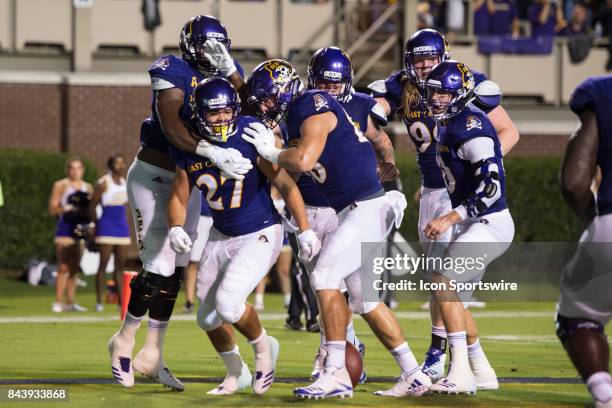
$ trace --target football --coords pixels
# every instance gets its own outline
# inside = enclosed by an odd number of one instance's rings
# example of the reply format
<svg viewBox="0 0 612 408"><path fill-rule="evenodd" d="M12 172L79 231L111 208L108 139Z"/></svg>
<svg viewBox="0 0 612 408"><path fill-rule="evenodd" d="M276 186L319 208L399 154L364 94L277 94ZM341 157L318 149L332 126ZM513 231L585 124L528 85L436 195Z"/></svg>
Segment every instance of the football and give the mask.
<svg viewBox="0 0 612 408"><path fill-rule="evenodd" d="M355 388L358 383L363 370L363 362L360 354L357 348L351 343L347 341L346 344L346 352L345 357L346 367L349 373L351 380L353 388Z"/></svg>

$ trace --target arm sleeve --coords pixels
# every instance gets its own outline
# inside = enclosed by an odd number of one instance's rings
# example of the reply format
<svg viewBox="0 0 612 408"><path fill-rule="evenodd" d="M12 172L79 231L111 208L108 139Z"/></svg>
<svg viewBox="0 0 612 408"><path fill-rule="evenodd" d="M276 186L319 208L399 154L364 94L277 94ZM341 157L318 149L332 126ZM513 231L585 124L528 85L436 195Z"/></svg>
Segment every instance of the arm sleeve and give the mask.
<svg viewBox="0 0 612 408"><path fill-rule="evenodd" d="M460 146L457 152L458 157L471 163L475 176L479 183L475 191L455 209L463 219L474 217L479 215L485 211L501 197L501 188L498 163L495 158L494 141L488 137L477 137L468 140Z"/></svg>

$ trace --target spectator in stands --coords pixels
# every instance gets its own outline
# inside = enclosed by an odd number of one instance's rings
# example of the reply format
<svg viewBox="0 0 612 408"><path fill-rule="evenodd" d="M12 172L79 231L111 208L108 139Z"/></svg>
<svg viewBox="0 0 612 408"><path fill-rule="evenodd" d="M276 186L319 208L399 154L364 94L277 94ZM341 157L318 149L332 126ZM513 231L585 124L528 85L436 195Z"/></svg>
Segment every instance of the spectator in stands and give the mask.
<svg viewBox="0 0 612 408"><path fill-rule="evenodd" d="M584 35L589 34L590 30L588 26L588 18L587 9L585 5L581 3L576 3L573 8L570 20L568 25L558 33L561 35L572 36L577 35Z"/></svg>
<svg viewBox="0 0 612 408"><path fill-rule="evenodd" d="M117 154L107 160L108 173L97 181L90 205L90 215L92 220L96 219L96 211L98 204L101 204L102 212L96 223L95 232L95 242L99 247L100 259L96 282L96 311L100 312L104 310L102 297L105 286L105 278L106 270L111 254L114 254L114 278L120 304L122 297L122 280L128 246L131 242L126 210L126 205L128 201L126 182L124 175L126 168L125 158L121 155Z"/></svg>
<svg viewBox="0 0 612 408"><path fill-rule="evenodd" d="M484 35L488 35L490 31L491 18L490 17L494 10L492 8L492 1L486 0L475 0L473 8L474 10L474 34L478 36Z"/></svg>
<svg viewBox="0 0 612 408"><path fill-rule="evenodd" d="M88 209L89 197L93 189L91 184L83 181L84 167L80 157L70 157L66 163L66 177L54 183L49 201L48 209L50 214L58 218L55 239L56 252L58 267L56 283L56 299L52 306L52 311L57 313L65 311L86 311L86 309L75 303L75 296L77 284L77 276L80 269L79 265L82 252L81 238L77 235L77 227L84 219L89 220L89 213ZM66 302L64 303L64 294Z"/></svg>
<svg viewBox="0 0 612 408"><path fill-rule="evenodd" d="M447 37L450 42L453 42L455 34L461 32L464 28L465 24L464 19L465 11L465 7L462 0L447 0L446 13L446 29Z"/></svg>
<svg viewBox="0 0 612 408"><path fill-rule="evenodd" d="M434 25L434 17L431 12L430 3L427 1L419 1L417 4L417 29L420 30L426 28L432 28Z"/></svg>
<svg viewBox="0 0 612 408"><path fill-rule="evenodd" d="M529 7L528 18L532 26L532 37L549 36L553 36L565 27L567 24L563 16L563 9L562 0L537 0Z"/></svg>
<svg viewBox="0 0 612 408"><path fill-rule="evenodd" d="M601 5L597 13L596 20L600 23L604 33L606 33L608 37L608 60L605 68L609 71L612 70L612 0L608 0L602 5Z"/></svg>
<svg viewBox="0 0 612 408"><path fill-rule="evenodd" d="M475 13L474 18L475 30L475 34L480 35L488 35L505 36L511 33L513 37L518 37L520 28L516 4L514 0L476 0L474 7Z"/></svg>

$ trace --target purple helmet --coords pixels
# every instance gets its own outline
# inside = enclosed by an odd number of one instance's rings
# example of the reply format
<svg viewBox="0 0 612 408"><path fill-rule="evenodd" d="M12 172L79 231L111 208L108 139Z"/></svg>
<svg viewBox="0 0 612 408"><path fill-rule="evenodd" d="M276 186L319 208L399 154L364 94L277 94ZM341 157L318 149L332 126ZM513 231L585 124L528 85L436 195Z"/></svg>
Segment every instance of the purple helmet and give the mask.
<svg viewBox="0 0 612 408"><path fill-rule="evenodd" d="M183 58L195 68L204 74L209 76L213 76L217 74L217 70L212 66L204 56L203 49L204 42L209 39L215 39L223 44L229 52L231 42L228 37L226 28L219 20L211 16L205 15L199 15L190 19L183 27L180 34L179 48Z"/></svg>
<svg viewBox="0 0 612 408"><path fill-rule="evenodd" d="M448 60L440 63L428 74L425 85L425 92L427 104L432 114L432 117L437 120L445 120L454 116L459 113L469 105L474 99L475 79L469 68L464 64L457 61ZM448 102L441 103L433 98L434 93L444 93L449 94L450 98Z"/></svg>
<svg viewBox="0 0 612 408"><path fill-rule="evenodd" d="M450 59L449 48L445 37L437 31L432 29L423 29L414 33L406 42L404 56L404 70L410 81L422 87L425 85L425 79L419 79L414 66L414 57L419 56L437 56L440 62Z"/></svg>
<svg viewBox="0 0 612 408"><path fill-rule="evenodd" d="M273 59L264 62L259 65L252 71L250 76L247 81L246 86L248 97L247 102L259 118L270 128L275 127L285 116L293 99L297 97L302 88L302 84L296 70L288 62L281 59ZM265 105L265 111L262 111L260 104Z"/></svg>
<svg viewBox="0 0 612 408"><path fill-rule="evenodd" d="M314 53L310 60L307 73L308 77L308 89L314 89L318 81L323 80L331 82L342 83L344 87L339 95L335 96L340 100L343 100L350 94L352 85L353 71L350 59L339 47L327 47L320 49Z"/></svg>
<svg viewBox="0 0 612 408"><path fill-rule="evenodd" d="M240 100L236 91L228 80L218 77L212 77L203 80L198 84L194 90L191 106L194 118L200 135L215 141L224 142L236 132L236 122L240 109ZM232 115L230 119L216 122L209 122L208 115L212 112L228 108L232 109Z"/></svg>

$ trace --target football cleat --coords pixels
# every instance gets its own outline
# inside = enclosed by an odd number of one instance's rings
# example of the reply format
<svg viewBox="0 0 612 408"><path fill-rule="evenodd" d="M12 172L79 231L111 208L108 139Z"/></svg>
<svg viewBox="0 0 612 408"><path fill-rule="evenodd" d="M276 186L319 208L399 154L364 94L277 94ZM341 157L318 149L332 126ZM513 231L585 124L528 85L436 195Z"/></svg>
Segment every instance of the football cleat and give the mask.
<svg viewBox="0 0 612 408"><path fill-rule="evenodd" d="M252 380L252 376L247 365L243 361L241 371L238 377L235 376L228 373L225 378L223 382L215 388L207 392L207 394L212 395L230 395L242 390L246 388L251 385Z"/></svg>
<svg viewBox="0 0 612 408"><path fill-rule="evenodd" d="M403 372L399 379L393 387L384 391L376 391L373 395L395 397L400 397L411 396L416 397L421 396L428 392L429 388L432 384L431 379L424 373L420 369L415 369L417 370L410 374Z"/></svg>
<svg viewBox="0 0 612 408"><path fill-rule="evenodd" d="M52 312L56 313L60 313L64 311L64 307L62 303L56 302L55 301L52 305Z"/></svg>
<svg viewBox="0 0 612 408"><path fill-rule="evenodd" d="M477 389L476 382L468 361L467 350L464 348L455 348L451 347L451 352L452 358L450 364L448 373L446 377L441 379L430 387L430 391L437 393L458 394L466 394L470 395L475 394Z"/></svg>
<svg viewBox="0 0 612 408"><path fill-rule="evenodd" d="M311 373L311 379L314 380L318 379L323 372L325 368L325 360L327 356L327 351L326 347L320 346L317 354L314 360L314 364L313 369Z"/></svg>
<svg viewBox="0 0 612 408"><path fill-rule="evenodd" d="M66 304L65 307L65 311L72 312L86 312L88 309L75 303L71 304Z"/></svg>
<svg viewBox="0 0 612 408"><path fill-rule="evenodd" d="M278 340L274 337L268 336L268 340L270 347L270 356L271 360L265 361L265 358L259 358L256 354L255 359L255 375L252 379L252 385L254 393L260 395L265 393L273 383L275 374L275 370L280 348Z"/></svg>
<svg viewBox="0 0 612 408"><path fill-rule="evenodd" d="M134 376L132 364L131 353L134 343L131 345L121 347L117 338L119 333L118 331L109 339L108 348L111 360L111 370L114 378L123 386L128 388L134 386Z"/></svg>
<svg viewBox="0 0 612 408"><path fill-rule="evenodd" d="M165 364L161 358L148 358L144 349L142 349L137 355L134 360L133 363L134 370L175 391L184 391L184 386L181 381L176 378Z"/></svg>
<svg viewBox="0 0 612 408"><path fill-rule="evenodd" d="M444 351L431 347L430 347L425 356L425 360L421 366L421 371L430 377L431 381L435 382L444 376L445 365L446 359L446 354Z"/></svg>
<svg viewBox="0 0 612 408"><path fill-rule="evenodd" d="M496 374L494 370L486 360L483 362L487 364L483 364L481 361L476 364L470 359L470 364L478 390L495 390L499 389L499 385Z"/></svg>
<svg viewBox="0 0 612 408"><path fill-rule="evenodd" d="M340 398L352 398L353 394L353 389L349 373L345 367L339 369L335 368L329 368L324 370L316 381L308 386L294 389L294 396L298 398L311 399Z"/></svg>

